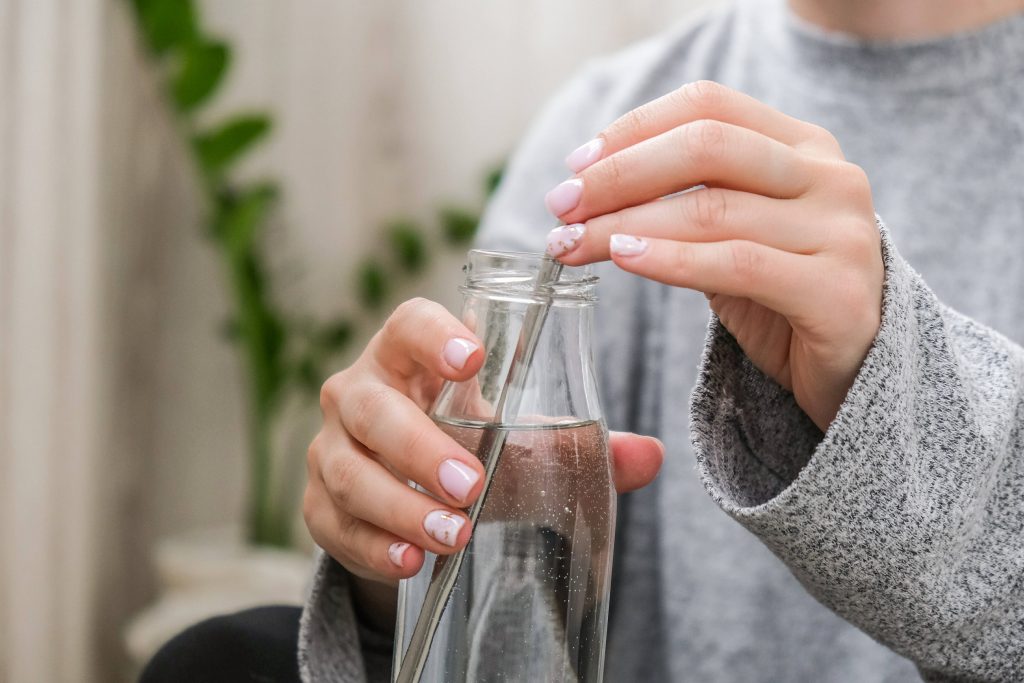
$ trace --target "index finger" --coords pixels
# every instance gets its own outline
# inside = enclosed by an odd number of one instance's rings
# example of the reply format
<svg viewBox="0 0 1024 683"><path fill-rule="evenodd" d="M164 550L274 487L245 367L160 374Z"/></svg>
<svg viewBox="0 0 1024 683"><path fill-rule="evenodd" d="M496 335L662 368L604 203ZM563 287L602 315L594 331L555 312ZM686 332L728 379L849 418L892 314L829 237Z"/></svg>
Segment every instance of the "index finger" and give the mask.
<svg viewBox="0 0 1024 683"><path fill-rule="evenodd" d="M461 381L473 376L483 362L483 354L478 352L482 346L478 338L452 314L440 304L421 298L405 301L393 313L370 345L370 356L383 370L406 378L422 368L448 380Z"/></svg>
<svg viewBox="0 0 1024 683"><path fill-rule="evenodd" d="M567 158L566 163L573 172L577 173L610 155L685 124L700 120L715 120L752 130L787 145L820 147L827 152L839 153L838 145L829 133L820 127L787 115L749 96L711 81L698 81L689 84L637 108L618 118L593 140L580 147Z"/></svg>

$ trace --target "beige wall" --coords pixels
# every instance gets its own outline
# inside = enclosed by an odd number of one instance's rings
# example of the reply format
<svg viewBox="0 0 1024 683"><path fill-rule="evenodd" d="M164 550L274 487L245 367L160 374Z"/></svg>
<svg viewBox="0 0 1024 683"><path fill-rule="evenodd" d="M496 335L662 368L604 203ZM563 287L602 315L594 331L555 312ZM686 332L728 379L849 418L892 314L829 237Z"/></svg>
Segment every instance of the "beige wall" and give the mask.
<svg viewBox="0 0 1024 683"><path fill-rule="evenodd" d="M214 334L227 309L217 261L198 236L198 208L191 180L148 66L138 54L125 0L0 0L0 395L0 681L116 680L122 668L118 628L154 592L148 549L159 536L237 520L243 491L242 396L236 359ZM656 30L709 0L491 0L471 3L464 0L202 0L209 23L238 44L235 72L225 94L208 112L211 119L235 107L271 107L279 125L270 149L246 164L246 173L273 172L284 179L287 201L273 241L288 277L285 300L323 312L352 306L347 291L354 265L379 243L375 225L395 214L423 215L442 199L475 200L482 170L507 155L537 107L586 59ZM458 254L437 262L421 292L454 303Z"/></svg>
<svg viewBox="0 0 1024 683"><path fill-rule="evenodd" d="M270 0L205 0L204 5L210 26L235 40L238 50L234 79L208 117L239 107L270 105L276 112L279 127L270 149L247 165L247 173L282 173L286 183L285 230L275 238L285 254L280 261L301 267L285 293L300 305L327 312L352 306L347 291L355 264L379 244L378 224L394 215L426 215L441 199L477 200L482 171L508 155L539 106L586 60L681 19L701 3L694 0L582 0L555 2L540 0L433 0L426 2L407 0L277 2ZM218 323L223 303L203 292L220 293L215 263L183 225L165 268L165 317L157 344L159 400L154 439L156 478L162 485L153 492L157 531L167 532L232 518L241 498L241 397L236 393L226 400L223 387L237 387L233 361L210 332ZM438 263L419 290L404 289L401 295L424 294L454 305L461 254L452 254ZM181 491L188 491L188 505L182 505Z"/></svg>

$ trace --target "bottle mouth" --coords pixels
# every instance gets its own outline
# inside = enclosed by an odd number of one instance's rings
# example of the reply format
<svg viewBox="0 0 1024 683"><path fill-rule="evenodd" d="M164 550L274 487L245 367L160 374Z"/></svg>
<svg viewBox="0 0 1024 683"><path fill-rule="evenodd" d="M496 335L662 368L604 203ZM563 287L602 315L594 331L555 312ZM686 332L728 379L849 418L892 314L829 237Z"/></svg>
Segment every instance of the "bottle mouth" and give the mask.
<svg viewBox="0 0 1024 683"><path fill-rule="evenodd" d="M489 297L530 303L550 301L554 305L590 304L597 301L596 286L599 278L593 274L590 266L576 267L564 266L557 282L545 288L543 294L539 294L535 288L536 277L542 263L551 258L542 253L495 251L489 250L470 250L464 267L465 281L460 289L465 293L483 294Z"/></svg>

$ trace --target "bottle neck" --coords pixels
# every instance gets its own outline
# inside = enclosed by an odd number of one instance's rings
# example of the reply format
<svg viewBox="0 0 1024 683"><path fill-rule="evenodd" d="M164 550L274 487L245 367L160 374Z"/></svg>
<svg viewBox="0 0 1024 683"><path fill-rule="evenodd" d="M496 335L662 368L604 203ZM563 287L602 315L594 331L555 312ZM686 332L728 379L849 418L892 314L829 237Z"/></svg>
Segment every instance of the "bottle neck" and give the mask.
<svg viewBox="0 0 1024 683"><path fill-rule="evenodd" d="M511 422L510 427L535 427L592 422L601 419L591 345L596 279L587 268L564 268L557 283L540 292L536 291L537 274L546 258L542 255L504 252L471 251L465 270L463 321L484 343L485 357L483 367L471 381L445 384L432 410L436 418L473 423ZM495 415L503 389L510 378L509 372L525 322L547 308L525 375L516 387L517 403L512 414Z"/></svg>
<svg viewBox="0 0 1024 683"><path fill-rule="evenodd" d="M600 419L601 413L597 395L592 344L593 318L593 303L561 302L550 304L525 378L517 419L517 423L545 423L553 419L563 422L586 422ZM489 354L481 384L492 406L501 391L513 355L516 351L523 320L529 307L543 305L536 303L524 304L487 298L467 298L466 309L474 317L487 320L484 342Z"/></svg>

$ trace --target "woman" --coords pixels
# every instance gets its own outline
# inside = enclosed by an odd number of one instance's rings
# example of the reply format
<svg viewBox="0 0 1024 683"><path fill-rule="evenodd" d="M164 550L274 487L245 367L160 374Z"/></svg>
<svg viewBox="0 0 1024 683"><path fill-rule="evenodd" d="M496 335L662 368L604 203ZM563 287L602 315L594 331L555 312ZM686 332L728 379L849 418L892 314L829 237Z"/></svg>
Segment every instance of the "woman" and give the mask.
<svg viewBox="0 0 1024 683"><path fill-rule="evenodd" d="M490 248L539 250L554 216L566 224L546 237L551 253L570 265L603 262L600 353L610 426L660 438L620 433L613 437L615 476L622 498L607 658L607 680L804 681L1012 680L1024 679L1024 303L1024 87L1024 2L931 0L742 0L733 6L589 67L547 108L518 152L484 222L480 242ZM324 427L310 448L305 514L312 536L326 551L303 619L299 655L305 680L377 680L386 675L396 580L419 571L424 550L450 554L469 540L458 512L480 492L480 465L423 415L438 378L465 380L481 366L478 339L454 317L430 301L401 305L356 363L328 381L323 390ZM388 468L426 487L447 505L409 489ZM439 506L457 521L434 525ZM567 148L586 142L561 164Z"/></svg>

